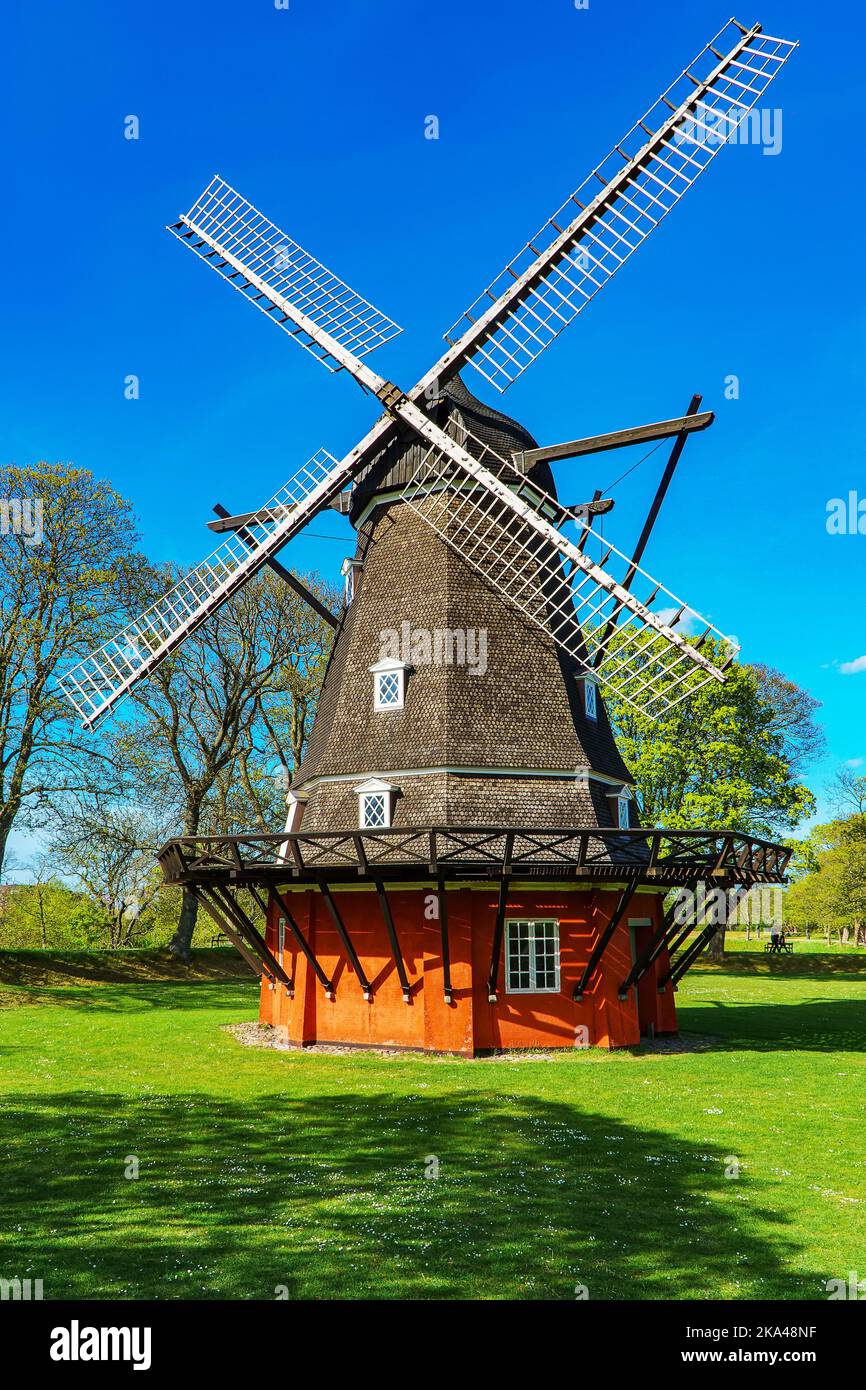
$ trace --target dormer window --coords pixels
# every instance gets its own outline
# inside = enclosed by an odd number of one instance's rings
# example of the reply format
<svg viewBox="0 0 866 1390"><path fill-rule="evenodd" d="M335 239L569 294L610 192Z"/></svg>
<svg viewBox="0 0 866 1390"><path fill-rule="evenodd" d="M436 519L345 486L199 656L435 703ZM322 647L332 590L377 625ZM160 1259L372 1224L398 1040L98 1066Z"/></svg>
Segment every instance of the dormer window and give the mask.
<svg viewBox="0 0 866 1390"><path fill-rule="evenodd" d="M406 663L393 659L385 659L369 667L374 680L374 710L384 712L403 709L404 704Z"/></svg>
<svg viewBox="0 0 866 1390"><path fill-rule="evenodd" d="M372 830L390 828L392 820L393 797L398 788L377 778L370 778L354 790L359 802L359 828Z"/></svg>
<svg viewBox="0 0 866 1390"><path fill-rule="evenodd" d="M620 829L630 829L630 803L633 799L633 793L630 787L623 785L608 793L612 811L616 826Z"/></svg>
<svg viewBox="0 0 866 1390"><path fill-rule="evenodd" d="M353 558L348 558L343 561L341 572L344 578L344 600L347 607L351 604L355 594L357 576L363 568L363 562Z"/></svg>
<svg viewBox="0 0 866 1390"><path fill-rule="evenodd" d="M583 678L582 682L584 711L586 718L595 721L598 719L598 708L597 685L594 679L588 676Z"/></svg>

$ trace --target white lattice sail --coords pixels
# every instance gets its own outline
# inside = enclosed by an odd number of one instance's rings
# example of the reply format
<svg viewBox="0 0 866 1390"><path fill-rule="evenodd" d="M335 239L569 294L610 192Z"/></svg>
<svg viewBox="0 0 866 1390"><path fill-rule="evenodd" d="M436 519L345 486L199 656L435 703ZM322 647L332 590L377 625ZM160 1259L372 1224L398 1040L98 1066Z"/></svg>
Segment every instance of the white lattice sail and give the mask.
<svg viewBox="0 0 866 1390"><path fill-rule="evenodd" d="M359 359L403 331L396 323L343 282L216 174L191 209L168 229L297 342L334 372L344 365L323 345L322 334Z"/></svg>
<svg viewBox="0 0 866 1390"><path fill-rule="evenodd" d="M581 522L575 543L561 534L561 527L573 520L571 513L533 483L519 478L505 460L464 428L456 441L486 468L506 482L517 500L525 503L560 532L549 540L528 520L522 520L509 500L490 491L438 448L430 448L403 489L402 497L440 537L504 598L552 638L607 689L633 707L654 718L660 718L710 680L724 681L723 669L739 651L738 645ZM699 649L711 641L712 660Z"/></svg>
<svg viewBox="0 0 866 1390"><path fill-rule="evenodd" d="M727 139L731 141L797 45L791 41L762 34L758 25L749 31L733 19L714 37L610 153L445 334L446 341L456 348L465 340L472 350L464 357L496 388L503 392L578 315L657 226L709 164Z"/></svg>
<svg viewBox="0 0 866 1390"><path fill-rule="evenodd" d="M344 477L339 463L322 449L262 508L261 514L244 528L244 540L236 532L118 635L65 674L58 683L88 729L98 724L138 682L147 677L168 655L260 569L343 485Z"/></svg>

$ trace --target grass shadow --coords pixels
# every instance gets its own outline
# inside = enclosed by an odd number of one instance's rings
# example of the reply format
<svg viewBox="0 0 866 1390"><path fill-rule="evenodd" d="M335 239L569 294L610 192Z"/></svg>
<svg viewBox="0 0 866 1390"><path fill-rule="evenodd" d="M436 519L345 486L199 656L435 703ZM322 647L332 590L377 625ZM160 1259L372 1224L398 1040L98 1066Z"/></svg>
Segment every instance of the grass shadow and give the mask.
<svg viewBox="0 0 866 1390"><path fill-rule="evenodd" d="M678 1003L678 1020L683 1036L693 1033L712 1035L714 1051L749 1051L866 1052L866 998L852 999L819 998L799 1002L761 1001L751 1003L714 1000L699 1006L691 1005L683 998Z"/></svg>
<svg viewBox="0 0 866 1390"><path fill-rule="evenodd" d="M63 1092L8 1097L0 1113L0 1151L5 1191L0 1220L0 1276L43 1278L46 1298L267 1298L284 1284L293 1298L574 1298L576 1285L586 1285L591 1298L819 1297L825 1274L792 1276L787 1267L798 1247L757 1180L725 1181L722 1155L707 1154L694 1144L556 1101L523 1095L427 1096L423 1085L401 1096L383 1090L372 1068L349 1094L293 1096L291 1062L283 1090L246 1104L192 1094L138 1096ZM130 1154L141 1164L137 1181L123 1176ZM750 1221L744 1223L741 1197L748 1184ZM438 1163L438 1178L424 1177Z"/></svg>
<svg viewBox="0 0 866 1390"><path fill-rule="evenodd" d="M178 988L176 984L126 984L122 986L65 986L58 988L40 988L16 987L0 989L0 1010L20 1008L58 1008L74 1013L81 1012L92 1016L106 1013L133 1014L154 1011L164 1012L197 1010L203 1008L219 1009L230 1014L257 1012L259 987L253 978L249 980L199 981L190 990Z"/></svg>
<svg viewBox="0 0 866 1390"><path fill-rule="evenodd" d="M64 951L38 950L0 951L0 984L35 988L103 984L128 984L162 982L193 983L208 981L257 978L242 957L231 947L194 951L188 964L166 950Z"/></svg>

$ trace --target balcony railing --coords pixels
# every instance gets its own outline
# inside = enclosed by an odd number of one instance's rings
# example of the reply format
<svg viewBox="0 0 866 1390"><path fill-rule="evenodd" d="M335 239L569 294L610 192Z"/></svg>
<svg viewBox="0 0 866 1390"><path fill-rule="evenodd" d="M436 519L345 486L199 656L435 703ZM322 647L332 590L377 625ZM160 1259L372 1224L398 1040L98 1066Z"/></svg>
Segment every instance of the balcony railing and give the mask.
<svg viewBox="0 0 866 1390"><path fill-rule="evenodd" d="M361 879L397 881L488 878L602 880L684 885L707 879L723 885L782 882L792 851L784 846L735 831L597 828L522 828L437 826L384 829L181 837L167 842L158 857L166 881L179 884L235 883L354 882Z"/></svg>

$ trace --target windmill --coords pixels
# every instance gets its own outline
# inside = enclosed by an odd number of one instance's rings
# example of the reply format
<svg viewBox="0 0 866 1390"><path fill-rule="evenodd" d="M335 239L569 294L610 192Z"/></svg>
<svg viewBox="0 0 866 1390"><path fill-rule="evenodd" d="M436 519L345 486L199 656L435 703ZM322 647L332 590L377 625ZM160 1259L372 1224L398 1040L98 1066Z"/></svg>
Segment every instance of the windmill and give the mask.
<svg viewBox="0 0 866 1390"><path fill-rule="evenodd" d="M594 1010L606 1002L603 963L639 885L650 885L647 940L615 993L624 1022L596 1024L592 1034L619 1040L638 1022L637 990L646 975L674 980L695 943L670 962L671 922L660 919L658 888L716 873L727 882L779 878L785 852L760 842L704 836L698 844L669 846L633 824L629 781L596 687L659 717L708 682L722 682L737 646L640 567L643 551L686 438L712 421L696 396L684 417L542 448L515 422L475 400L460 375L470 365L496 390L505 391L575 319L664 218L719 152L718 121L732 134L756 105L796 45L733 21L725 25L445 335L447 348L409 392L372 370L366 358L400 331L394 322L325 268L218 175L170 230L178 239L329 370L348 372L383 409L369 431L342 460L320 450L262 508L209 523L230 538L131 625L67 674L60 684L86 726L91 729L267 563L299 587L274 557L327 506L349 515L359 530L359 554L346 568L351 596L356 571L365 571L360 596L342 617L308 757L297 778L285 835L169 845L162 858L166 874L188 885L286 1002L296 997L298 968L335 1004L334 976L310 942L330 930L368 1005L380 998L331 888L345 878L364 879L378 893L386 944L404 1002L414 999L404 960L406 938L421 929L405 904L399 934L386 884L418 879L420 862L439 890L443 998L454 1009L453 948L463 929L448 924L453 876L498 879L486 989L490 1007L498 1001L503 935L507 936L507 979L547 980L541 991L559 995L559 918L556 922L556 970L547 919L539 936L536 900L511 904L524 915L506 920L516 873L540 882L567 869L579 896L591 879L618 885L613 909L596 887L585 897L587 948L570 1000L579 1009L592 984ZM523 793L505 794L489 818L470 799L473 778L506 781L481 750L475 770L465 745L459 766L402 767L412 798L376 765L322 773L323 743L338 760L340 698L389 596L411 590L422 553L433 557L424 573L435 606L437 566L504 635L519 630L522 660L531 629L546 655L537 676L559 699L586 765L572 767L571 792L555 812L553 792L520 821ZM574 507L557 500L549 462L668 437L675 445L638 545L630 556L601 540L592 523L613 504L599 495ZM377 693L373 710L391 720L403 710L412 650L366 663ZM424 817L421 774L463 781ZM262 939L237 895L244 886L266 914L270 941ZM290 871L310 901L291 907L281 887ZM450 795L464 810L460 834L445 807ZM287 929L297 958L289 976L283 965ZM305 814L311 788L340 785L335 797L323 792ZM472 926L463 942L471 956L483 931ZM456 1024L450 1020L430 1034L453 1037ZM477 702L465 726L486 722ZM539 777L561 778L562 766L540 770ZM411 564L400 535L408 535L412 517ZM384 1041L380 1018L367 1039ZM395 815L397 799L416 810ZM526 709L539 705L524 691Z"/></svg>

